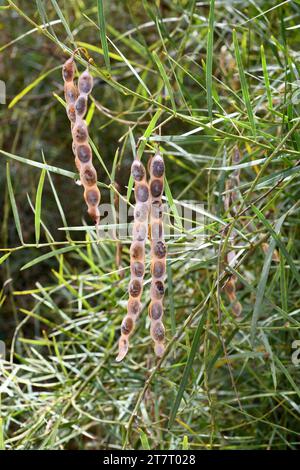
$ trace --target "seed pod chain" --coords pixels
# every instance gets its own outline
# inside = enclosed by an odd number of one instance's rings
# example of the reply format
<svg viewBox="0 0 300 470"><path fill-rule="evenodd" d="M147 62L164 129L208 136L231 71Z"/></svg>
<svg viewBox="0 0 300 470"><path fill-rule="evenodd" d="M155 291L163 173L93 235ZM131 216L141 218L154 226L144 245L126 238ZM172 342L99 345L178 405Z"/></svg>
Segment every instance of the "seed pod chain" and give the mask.
<svg viewBox="0 0 300 470"><path fill-rule="evenodd" d="M151 336L154 342L154 346L155 354L159 357L163 356L164 350L165 329L162 322L163 312L164 282L166 267L166 245L164 240L163 219L162 197L164 186L164 178L165 168L163 158L158 152L151 161L149 166L150 172L150 218L151 240L151 271L152 277L150 291L150 297L151 301L149 307L149 315L151 323L150 330Z"/></svg>
<svg viewBox="0 0 300 470"><path fill-rule="evenodd" d="M127 308L127 313L122 322L121 329L121 336L119 340L119 352L116 361L119 362L124 358L128 351L129 345L129 336L133 333L136 321L141 309L141 297L143 289L143 282L145 267L145 246L148 230L149 198L149 189L146 177L146 171L140 160L135 160L132 165L131 169L131 173L135 182L135 200L133 232L133 238L130 250L130 266L131 276L128 289L129 297Z"/></svg>
<svg viewBox="0 0 300 470"><path fill-rule="evenodd" d="M88 208L88 212L97 226L100 219L99 206L101 195L97 183L97 174L92 162L92 151L89 142L89 136L86 123L83 119L86 113L88 96L92 90L93 86L93 79L87 68L78 79L78 88L74 83L74 79L75 69L73 56L64 63L62 72L64 83L64 90L67 107L67 114L71 123L71 128L73 140L72 148L75 156L75 163L80 175L80 180L84 188L84 198Z"/></svg>

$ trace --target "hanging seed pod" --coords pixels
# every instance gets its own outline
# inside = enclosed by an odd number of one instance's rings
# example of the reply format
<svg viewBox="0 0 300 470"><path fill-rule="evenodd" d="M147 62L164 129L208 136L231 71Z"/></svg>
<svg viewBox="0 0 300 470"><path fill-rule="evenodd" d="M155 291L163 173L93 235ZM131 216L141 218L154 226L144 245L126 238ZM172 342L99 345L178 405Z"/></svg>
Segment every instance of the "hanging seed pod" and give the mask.
<svg viewBox="0 0 300 470"><path fill-rule="evenodd" d="M84 198L88 208L88 213L96 224L99 224L100 214L98 207L100 202L101 195L97 185L97 174L92 162L92 151L89 142L89 136L87 126L83 119L87 110L87 103L88 95L91 91L93 86L93 79L87 68L78 79L78 90L74 82L75 71L73 56L67 60L63 66L62 74L64 81L64 90L67 107L67 114L71 122L72 137L73 137L72 149L75 156L75 163L80 175L80 181L84 188Z"/></svg>
<svg viewBox="0 0 300 470"><path fill-rule="evenodd" d="M155 354L159 357L163 356L164 350L165 330L162 321L163 313L164 279L166 268L166 246L164 240L164 235L162 219L163 215L162 202L162 197L164 186L164 174L165 168L163 158L158 152L152 159L149 166L150 176L150 202L151 206L150 217L151 241L151 270L152 278L150 292L150 296L151 300L148 311L151 323L150 329L150 333L154 343Z"/></svg>
<svg viewBox="0 0 300 470"><path fill-rule="evenodd" d="M240 176L240 169L235 169L229 176L226 182L226 193L224 199L224 208L234 217L238 211L239 194ZM232 312L236 317L240 317L242 312L242 307L241 303L237 300L236 291L236 287L237 277L233 274L228 280L224 286L223 290L231 304ZM235 147L233 155L231 160L234 166L240 163L240 153L238 147ZM225 255L225 264L229 264L233 263L236 254L234 250L232 250ZM232 232L231 242L233 243L235 236L236 236L235 231Z"/></svg>
<svg viewBox="0 0 300 470"><path fill-rule="evenodd" d="M145 268L145 243L147 238L148 228L149 198L149 188L146 179L146 172L144 167L140 161L136 160L132 163L131 173L135 182L135 199L136 203L134 212L133 237L132 243L130 249L130 267L131 277L128 288L129 298L127 306L127 313L121 325L121 336L119 342L119 352L116 361L119 362L124 358L128 351L129 345L129 336L133 333L136 321L141 309L141 297L143 289L143 280Z"/></svg>

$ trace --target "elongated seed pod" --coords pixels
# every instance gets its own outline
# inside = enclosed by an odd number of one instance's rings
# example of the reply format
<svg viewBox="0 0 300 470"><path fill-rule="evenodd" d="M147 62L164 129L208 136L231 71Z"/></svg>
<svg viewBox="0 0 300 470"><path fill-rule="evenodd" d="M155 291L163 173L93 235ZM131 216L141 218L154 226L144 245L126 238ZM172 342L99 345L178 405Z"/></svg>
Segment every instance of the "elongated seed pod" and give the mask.
<svg viewBox="0 0 300 470"><path fill-rule="evenodd" d="M74 83L75 70L73 56L64 63L62 72L64 83L64 90L67 107L67 114L71 123L71 128L73 140L72 149L75 156L75 163L80 175L80 181L84 188L84 198L88 208L88 212L95 224L99 224L100 216L98 205L99 206L101 195L97 185L97 174L92 162L92 151L89 142L89 136L86 123L83 119L87 110L87 100L93 86L93 79L87 68L78 79L78 89Z"/></svg>
<svg viewBox="0 0 300 470"><path fill-rule="evenodd" d="M239 198L238 188L240 184L240 170L236 168L226 181L226 188L227 192L224 199L224 204L225 210L229 212L234 216L238 211L238 207L237 205ZM238 300L236 294L236 285L237 279L236 275L232 275L225 284L223 289L229 301L230 301L233 314L237 317L240 317L242 312L242 305ZM230 250L225 256L225 260L226 264L231 265L234 261L235 256L236 254L234 250ZM240 161L240 157L239 148L235 147L232 162L236 166ZM234 230L230 241L233 243L235 236Z"/></svg>
<svg viewBox="0 0 300 470"><path fill-rule="evenodd" d="M149 166L150 176L150 203L151 207L150 214L151 244L151 271L152 277L150 291L150 296L149 315L151 323L150 330L151 336L154 342L154 346L155 354L159 357L163 356L164 350L165 330L162 320L163 314L164 281L166 269L166 245L164 239L163 220L162 197L164 186L164 178L165 168L163 158L158 152L151 161Z"/></svg>
<svg viewBox="0 0 300 470"><path fill-rule="evenodd" d="M146 172L144 167L140 161L136 160L132 163L131 173L135 182L135 200L134 219L132 239L132 243L130 249L130 268L131 276L128 288L129 298L127 306L127 313L122 322L121 329L121 336L119 340L119 352L116 361L119 362L124 358L128 351L129 345L129 336L133 333L136 321L141 309L141 297L143 289L143 281L145 269L145 247L148 231L149 199L150 201L149 189L146 178Z"/></svg>

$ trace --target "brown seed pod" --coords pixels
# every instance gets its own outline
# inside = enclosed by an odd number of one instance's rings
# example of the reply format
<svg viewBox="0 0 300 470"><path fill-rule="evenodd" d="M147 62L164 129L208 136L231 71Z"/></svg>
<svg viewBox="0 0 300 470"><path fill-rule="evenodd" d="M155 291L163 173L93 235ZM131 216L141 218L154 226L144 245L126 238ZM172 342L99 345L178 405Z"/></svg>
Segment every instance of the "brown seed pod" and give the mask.
<svg viewBox="0 0 300 470"><path fill-rule="evenodd" d="M134 210L134 217L135 221L141 222L145 222L148 218L148 216L149 208L147 203L137 203Z"/></svg>
<svg viewBox="0 0 300 470"><path fill-rule="evenodd" d="M239 193L240 177L240 169L236 168L228 177L225 184L226 190L224 198L224 205L225 211L229 213L233 217L235 216L239 209L240 191ZM236 284L237 280L236 276L231 276L226 283L223 289L227 297L230 302L233 314L238 317L242 314L242 307L236 296ZM233 250L232 250L225 254L224 261L225 264L234 265L234 260L237 253ZM235 146L231 159L232 165L238 165L241 159L239 148ZM231 243L234 244L234 239L236 235L236 231L233 231L231 237ZM247 222L248 230L252 228Z"/></svg>
<svg viewBox="0 0 300 470"><path fill-rule="evenodd" d="M149 197L149 192L148 185L146 184L138 184L135 190L136 201L144 203L148 201Z"/></svg>
<svg viewBox="0 0 300 470"><path fill-rule="evenodd" d="M97 187L96 186L91 189L86 189L84 195L84 197L89 208L89 206L90 206L94 207L99 205L100 199L100 193Z"/></svg>
<svg viewBox="0 0 300 470"><path fill-rule="evenodd" d="M144 263L139 261L134 261L131 265L131 270L132 276L139 277L137 278L145 276L144 275Z"/></svg>
<svg viewBox="0 0 300 470"><path fill-rule="evenodd" d="M65 82L65 84L64 89L66 102L69 104L75 104L76 100L78 96L78 91L76 87L73 82Z"/></svg>
<svg viewBox="0 0 300 470"><path fill-rule="evenodd" d="M98 207L101 197L100 192L97 186L97 174L92 163L92 151L88 142L89 136L87 126L83 120L87 107L87 95L91 92L93 85L93 79L88 69L79 77L78 84L78 90L74 82L74 61L73 56L64 63L62 72L64 81L64 90L67 107L67 114L71 122L72 135L73 137L72 149L75 156L75 163L80 175L80 180L84 188L84 198L88 207L88 213L97 225L100 219L100 213Z"/></svg>
<svg viewBox="0 0 300 470"><path fill-rule="evenodd" d="M77 116L84 117L85 113L86 115L87 105L87 100L86 95L80 94L75 103L75 108L77 115Z"/></svg>
<svg viewBox="0 0 300 470"><path fill-rule="evenodd" d="M151 299L159 300L163 298L164 294L164 286L163 282L159 280L154 280L156 281L152 281L151 286L151 291L150 293Z"/></svg>
<svg viewBox="0 0 300 470"><path fill-rule="evenodd" d="M77 120L72 130L73 140L74 138L75 143L83 143L87 141L88 139L88 132L86 124L84 121L81 121Z"/></svg>
<svg viewBox="0 0 300 470"><path fill-rule="evenodd" d="M129 289L128 287L129 295L134 298L135 298L140 296L142 291L142 284L140 280L136 279L132 279L129 284Z"/></svg>
<svg viewBox="0 0 300 470"><path fill-rule="evenodd" d="M97 180L97 175L95 170L93 166L91 165L87 165L89 166L84 166L81 170L80 175L82 183L83 181L84 186L92 186L96 184Z"/></svg>
<svg viewBox="0 0 300 470"><path fill-rule="evenodd" d="M141 308L141 304L140 304L139 300L135 299L130 299L128 302L128 307L127 305L128 313L129 315L138 316L140 312Z"/></svg>
<svg viewBox="0 0 300 470"><path fill-rule="evenodd" d="M154 241L153 250L154 255L158 258L161 259L165 258L166 254L166 247L165 243L161 240L157 240L159 241Z"/></svg>
<svg viewBox="0 0 300 470"><path fill-rule="evenodd" d="M128 286L129 298L127 306L127 313L121 327L121 336L119 342L119 352L116 361L118 362L122 360L128 352L129 344L129 337L132 333L135 325L136 319L141 310L141 304L140 300L143 288L143 279L145 268L145 242L147 237L148 227L147 222L148 218L149 206L148 202L149 198L149 189L146 180L146 172L142 163L136 160L133 164L131 170L135 183L135 195L136 205L134 211L133 238L130 249L130 263L131 279ZM128 328L128 321L129 317L133 323L130 323L131 329Z"/></svg>
<svg viewBox="0 0 300 470"><path fill-rule="evenodd" d="M163 314L163 307L161 302L157 301L154 301L150 303L149 308L149 315L152 320L157 320L161 318Z"/></svg>
<svg viewBox="0 0 300 470"><path fill-rule="evenodd" d="M150 192L151 198L150 202L151 206L150 220L151 232L151 270L152 278L150 292L150 296L151 300L149 308L149 315L151 322L150 330L152 338L154 342L154 350L156 355L160 357L163 355L164 351L165 330L162 322L163 312L164 283L164 279L166 268L166 245L164 241L164 235L162 219L163 217L162 196L164 187L164 170L165 168L163 160L160 154L156 154L149 164L150 174Z"/></svg>
<svg viewBox="0 0 300 470"><path fill-rule="evenodd" d="M75 107L73 103L69 103L71 104L67 105L67 113L68 117L71 122L71 123L75 123L76 119L76 116Z"/></svg>
<svg viewBox="0 0 300 470"><path fill-rule="evenodd" d="M165 266L165 261L157 260L151 263L151 272L153 277L156 278L161 278L163 275L164 277L166 267Z"/></svg>
<svg viewBox="0 0 300 470"><path fill-rule="evenodd" d="M157 221L159 222L153 222L151 226L151 239L153 240L157 240L162 239L163 235L163 225L161 221Z"/></svg>
<svg viewBox="0 0 300 470"><path fill-rule="evenodd" d="M131 244L130 251L131 258L134 260L141 260L141 262L144 258L145 251L144 244L145 243L136 241Z"/></svg>
<svg viewBox="0 0 300 470"><path fill-rule="evenodd" d="M89 162L92 158L92 152L90 147L88 144L84 144L82 145L78 145L76 149L76 152L77 156L81 163L85 163ZM75 144L76 146L76 143Z"/></svg>
<svg viewBox="0 0 300 470"><path fill-rule="evenodd" d="M155 342L163 342L165 337L165 331L163 323L160 321L156 321L158 322L155 322L151 329L151 334Z"/></svg>
<svg viewBox="0 0 300 470"><path fill-rule="evenodd" d="M127 335L129 335L133 328L134 324L132 318L129 316L127 316L123 319L121 327L122 334Z"/></svg>
<svg viewBox="0 0 300 470"><path fill-rule="evenodd" d="M151 161L150 167L150 171L153 176L153 177L158 178L164 177L165 167L163 159L160 154L157 154Z"/></svg>
<svg viewBox="0 0 300 470"><path fill-rule="evenodd" d="M155 179L151 182L150 186L150 190L152 197L156 198L160 196L161 196L163 189L163 181L160 179Z"/></svg>
<svg viewBox="0 0 300 470"><path fill-rule="evenodd" d="M157 201L157 200L155 201L151 201L151 217L154 219L162 219L163 215L163 207L161 201Z"/></svg>
<svg viewBox="0 0 300 470"><path fill-rule="evenodd" d="M78 89L80 94L89 94L91 91L93 87L93 78L90 74L88 69L86 69L81 75L79 78L78 83Z"/></svg>
<svg viewBox="0 0 300 470"><path fill-rule="evenodd" d="M144 241L146 238L147 234L147 230L148 228L146 224L137 222L137 223L134 224L133 229L133 239L139 241Z"/></svg>

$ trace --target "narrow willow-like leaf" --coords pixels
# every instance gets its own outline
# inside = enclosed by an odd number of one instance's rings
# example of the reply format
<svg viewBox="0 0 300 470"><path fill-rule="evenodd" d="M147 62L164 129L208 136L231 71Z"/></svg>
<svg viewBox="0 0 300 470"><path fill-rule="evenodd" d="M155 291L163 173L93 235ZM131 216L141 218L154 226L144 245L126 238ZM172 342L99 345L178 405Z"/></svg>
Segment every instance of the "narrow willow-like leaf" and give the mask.
<svg viewBox="0 0 300 470"><path fill-rule="evenodd" d="M171 264L168 260L167 263L167 274L168 294L168 299L170 315L171 323L171 330L172 336L175 336L176 332L176 324L175 313L174 302L173 283L172 268Z"/></svg>
<svg viewBox="0 0 300 470"><path fill-rule="evenodd" d="M23 238L20 220L14 194L10 175L10 169L9 164L7 161L6 170L6 175L8 188L9 196L13 213L15 223L17 232L20 240L22 244L24 243Z"/></svg>
<svg viewBox="0 0 300 470"><path fill-rule="evenodd" d="M143 450L150 450L151 448L146 434L141 430L140 431L140 438Z"/></svg>
<svg viewBox="0 0 300 470"><path fill-rule="evenodd" d="M165 178L165 195L170 209L173 214L177 227L178 228L183 229L182 223L180 217L175 203L172 195L171 190L166 177Z"/></svg>
<svg viewBox="0 0 300 470"><path fill-rule="evenodd" d="M207 46L206 69L206 82L207 98L208 114L211 121L212 119L213 94L212 89L212 76L213 54L213 49L214 27L214 20L215 0L210 0L209 24L207 39Z"/></svg>
<svg viewBox="0 0 300 470"><path fill-rule="evenodd" d="M171 410L169 422L169 426L170 428L173 424L180 404L184 393L193 364L196 353L199 348L200 339L203 331L205 319L206 317L205 313L203 313L198 324L193 340L188 358L183 374L174 404Z"/></svg>
<svg viewBox="0 0 300 470"><path fill-rule="evenodd" d="M60 255L60 254L75 250L78 248L80 248L85 245L78 245L74 246L69 246L58 249L47 253L36 258L35 258L21 267L21 270L24 270L46 260L47 260L52 257Z"/></svg>
<svg viewBox="0 0 300 470"><path fill-rule="evenodd" d="M0 418L0 450L5 450L4 437L4 433L3 428L4 428L3 424L3 420L1 416Z"/></svg>
<svg viewBox="0 0 300 470"><path fill-rule="evenodd" d="M100 37L101 43L103 50L105 64L107 69L110 74L111 71L110 60L107 41L106 34L106 25L104 12L103 1L101 0L97 0L98 12L98 18L100 33Z"/></svg>
<svg viewBox="0 0 300 470"><path fill-rule="evenodd" d="M9 252L5 254L1 257L0 258L0 266L11 254L11 252Z"/></svg>
<svg viewBox="0 0 300 470"><path fill-rule="evenodd" d="M58 4L56 0L51 0L52 4L58 15L66 31L70 41L73 43L74 43L74 39L72 33L68 24Z"/></svg>
<svg viewBox="0 0 300 470"><path fill-rule="evenodd" d="M51 172L65 176L73 179L76 177L76 173L72 172L50 165L33 160L18 156L2 150L0 148L0 153L7 157L17 161L19 161L28 165L30 165L34 167L47 170Z"/></svg>
<svg viewBox="0 0 300 470"><path fill-rule="evenodd" d="M265 46L261 45L261 59L263 72L266 90L269 108L272 110L273 110L273 104L271 91L269 77L264 49L264 47Z"/></svg>
<svg viewBox="0 0 300 470"><path fill-rule="evenodd" d="M14 106L27 94L33 89L49 75L53 72L61 68L61 66L59 65L49 70L41 75L27 86L19 93L15 96L9 104L8 107L10 109Z"/></svg>
<svg viewBox="0 0 300 470"><path fill-rule="evenodd" d="M47 170L43 169L39 180L36 196L35 207L35 230L36 244L38 245L40 237L41 216L41 209L42 195L46 171Z"/></svg>
<svg viewBox="0 0 300 470"><path fill-rule="evenodd" d="M171 101L172 107L172 108L176 114L176 106L172 87L170 83L170 81L166 73L163 65L155 51L153 51L152 55L157 66L164 83L166 87Z"/></svg>
<svg viewBox="0 0 300 470"><path fill-rule="evenodd" d="M235 53L239 74L241 85L243 97L246 107L249 120L252 130L254 136L256 136L256 129L253 111L251 105L249 91L244 69L240 52L239 45L237 38L236 32L234 29L233 33L233 37Z"/></svg>
<svg viewBox="0 0 300 470"><path fill-rule="evenodd" d="M184 435L182 443L182 450L189 450L189 445L188 436L186 435Z"/></svg>

